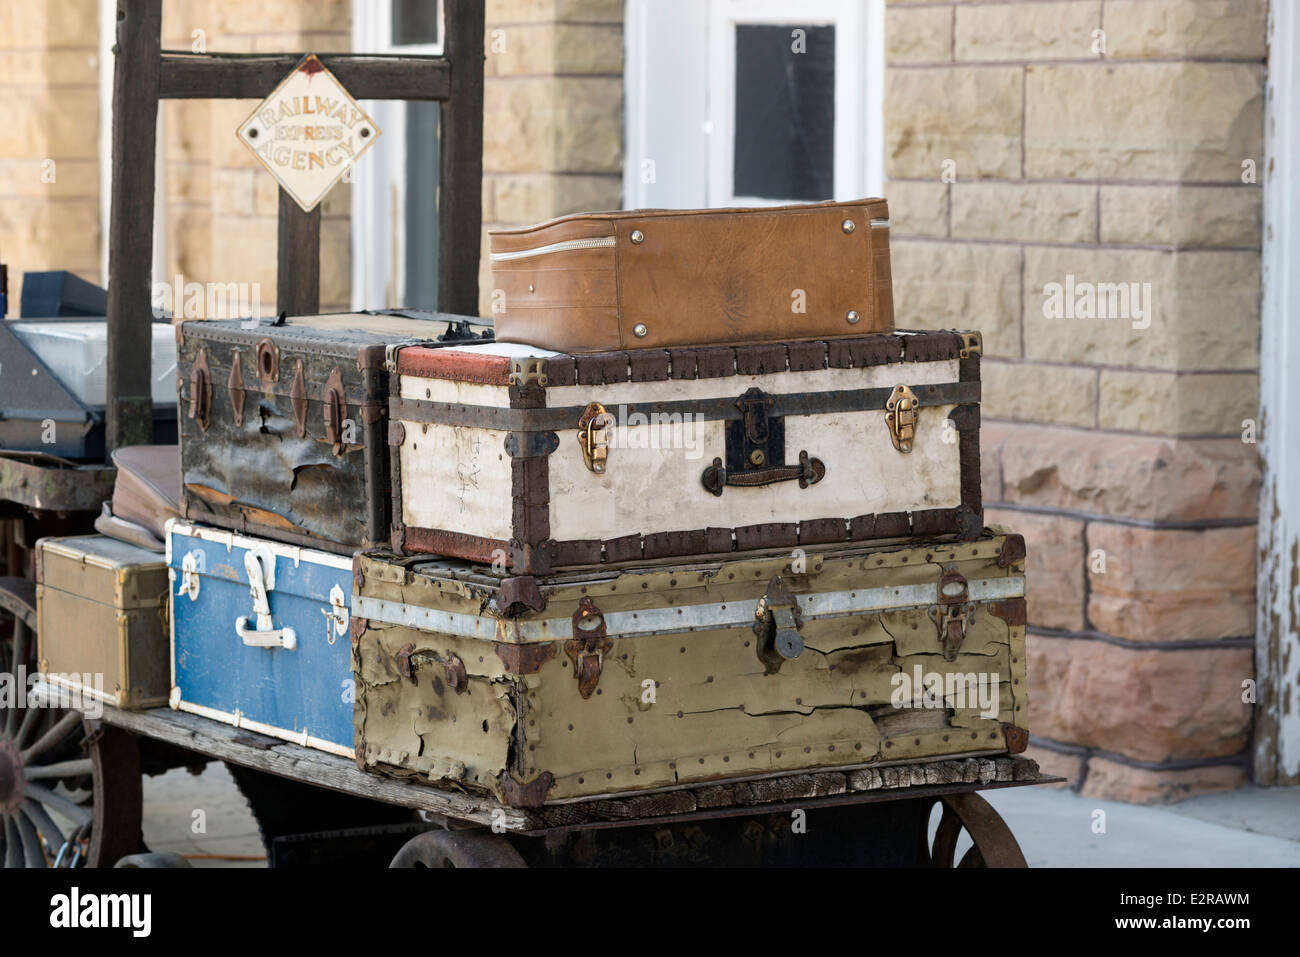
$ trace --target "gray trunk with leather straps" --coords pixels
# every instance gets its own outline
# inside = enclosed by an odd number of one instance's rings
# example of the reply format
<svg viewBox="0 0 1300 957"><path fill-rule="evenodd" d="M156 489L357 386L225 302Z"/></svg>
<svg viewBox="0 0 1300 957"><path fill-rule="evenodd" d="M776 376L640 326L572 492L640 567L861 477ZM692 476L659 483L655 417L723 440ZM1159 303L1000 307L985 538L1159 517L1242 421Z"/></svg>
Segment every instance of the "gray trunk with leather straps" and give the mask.
<svg viewBox="0 0 1300 957"><path fill-rule="evenodd" d="M183 517L295 544L345 553L386 540L390 523L387 443L388 350L396 345L420 343L433 347L452 342L482 341L492 328L486 320L405 310L400 314L337 314L273 320L188 321L177 327Z"/></svg>

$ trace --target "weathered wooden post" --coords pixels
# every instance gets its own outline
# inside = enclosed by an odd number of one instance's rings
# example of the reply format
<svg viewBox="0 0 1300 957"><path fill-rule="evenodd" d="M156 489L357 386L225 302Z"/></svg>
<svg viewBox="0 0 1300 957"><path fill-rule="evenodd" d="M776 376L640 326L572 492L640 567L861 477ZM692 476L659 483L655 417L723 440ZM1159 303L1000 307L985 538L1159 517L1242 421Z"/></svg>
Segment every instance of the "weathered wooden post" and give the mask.
<svg viewBox="0 0 1300 957"><path fill-rule="evenodd" d="M151 355L153 223L155 178L154 160L161 61L161 0L117 0L113 100L111 213L108 231L109 251L109 280L107 314L107 398L105 443L107 455L116 447L152 442Z"/></svg>

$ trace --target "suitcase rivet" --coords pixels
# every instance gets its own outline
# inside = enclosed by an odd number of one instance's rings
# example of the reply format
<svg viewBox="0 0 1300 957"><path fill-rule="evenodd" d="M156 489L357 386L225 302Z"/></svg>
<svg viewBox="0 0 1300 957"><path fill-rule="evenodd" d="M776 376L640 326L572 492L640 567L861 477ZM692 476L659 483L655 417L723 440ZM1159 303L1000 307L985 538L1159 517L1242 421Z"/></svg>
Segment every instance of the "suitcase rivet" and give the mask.
<svg viewBox="0 0 1300 957"><path fill-rule="evenodd" d="M638 323L633 327L634 334L638 337L645 337L649 331L644 323Z"/></svg>
<svg viewBox="0 0 1300 957"><path fill-rule="evenodd" d="M847 219L842 222L842 230L847 234L854 232L856 225L852 219Z"/></svg>
<svg viewBox="0 0 1300 957"><path fill-rule="evenodd" d="M531 293L535 292L535 285L530 283L528 289L529 292Z"/></svg>
<svg viewBox="0 0 1300 957"><path fill-rule="evenodd" d="M641 244L644 240L644 234L639 230L633 230L630 235L630 239L633 244Z"/></svg>
<svg viewBox="0 0 1300 957"><path fill-rule="evenodd" d="M846 318L849 324L855 324L859 322L860 316L856 310L851 310L847 313Z"/></svg>

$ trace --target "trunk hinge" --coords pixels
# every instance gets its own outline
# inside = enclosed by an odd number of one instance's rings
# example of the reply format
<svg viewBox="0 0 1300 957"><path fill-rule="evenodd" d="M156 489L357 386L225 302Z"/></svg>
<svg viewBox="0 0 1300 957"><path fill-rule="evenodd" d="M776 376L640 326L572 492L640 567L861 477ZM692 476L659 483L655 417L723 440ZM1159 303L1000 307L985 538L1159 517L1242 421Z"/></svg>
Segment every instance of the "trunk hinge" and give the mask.
<svg viewBox="0 0 1300 957"><path fill-rule="evenodd" d="M938 604L931 606L928 612L930 618L936 623L940 643L946 661L953 661L964 640L968 625L974 622L974 604L969 601L969 590L967 580L951 566L944 570L938 586Z"/></svg>
<svg viewBox="0 0 1300 957"><path fill-rule="evenodd" d="M798 658L805 649L801 635L802 619L797 601L780 576L772 578L764 595L759 600L755 611L756 623L752 628L758 639L756 644L758 656L764 663L769 674L776 673L785 661Z"/></svg>
<svg viewBox="0 0 1300 957"><path fill-rule="evenodd" d="M612 640L607 637L604 617L590 597L583 597L572 618L573 628L573 638L565 644L565 651L572 662L581 697L586 700L595 692L601 673L604 654L612 650Z"/></svg>

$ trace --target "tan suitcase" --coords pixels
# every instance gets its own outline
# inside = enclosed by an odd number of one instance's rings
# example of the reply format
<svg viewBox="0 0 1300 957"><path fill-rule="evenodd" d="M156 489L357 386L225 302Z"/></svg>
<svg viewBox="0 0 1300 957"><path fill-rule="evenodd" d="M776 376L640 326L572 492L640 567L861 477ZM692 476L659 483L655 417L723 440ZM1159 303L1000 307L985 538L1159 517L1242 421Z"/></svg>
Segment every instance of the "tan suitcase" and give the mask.
<svg viewBox="0 0 1300 957"><path fill-rule="evenodd" d="M100 534L65 538L44 538L37 543L36 557L39 665L47 684L125 709L140 709L166 705L170 688L170 662L168 628L168 567L163 555Z"/></svg>
<svg viewBox="0 0 1300 957"><path fill-rule="evenodd" d="M493 276L492 309L497 339L571 353L652 347L746 343L862 335L893 330L888 211L884 199L751 209L640 210L572 215L524 229L491 232L490 255Z"/></svg>
<svg viewBox="0 0 1300 957"><path fill-rule="evenodd" d="M939 539L888 546L575 573L523 583L457 562L396 562L364 552L354 560L353 659L357 756L366 768L494 795L508 804L523 806L711 781L1020 751L1027 745L1024 539L993 529L973 542Z"/></svg>

